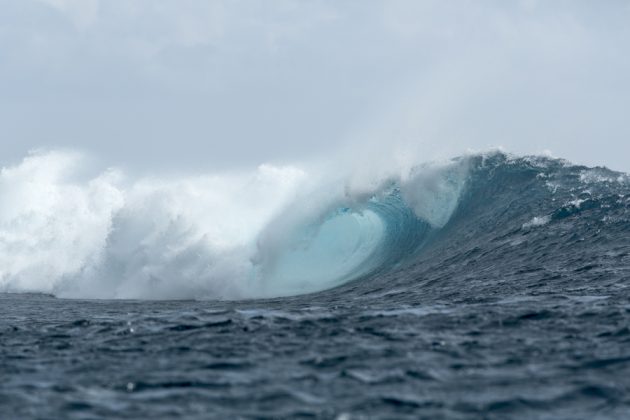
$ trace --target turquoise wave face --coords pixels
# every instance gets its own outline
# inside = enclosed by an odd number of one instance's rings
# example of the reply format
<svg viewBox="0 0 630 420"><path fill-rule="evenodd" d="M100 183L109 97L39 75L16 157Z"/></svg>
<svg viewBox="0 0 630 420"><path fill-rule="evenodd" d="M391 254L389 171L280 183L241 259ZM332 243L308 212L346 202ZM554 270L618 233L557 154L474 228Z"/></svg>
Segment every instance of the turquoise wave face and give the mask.
<svg viewBox="0 0 630 420"><path fill-rule="evenodd" d="M289 235L274 258L265 262L262 276L257 280L264 286L259 294L270 297L295 295L314 292L331 288L365 276L372 275L380 271L389 270L410 260L439 228L434 228L425 220L419 217L403 198L399 186L395 184L377 197L372 197L355 208L342 207L332 211L315 224L306 224L295 229Z"/></svg>
<svg viewBox="0 0 630 420"><path fill-rule="evenodd" d="M376 213L368 209L361 211L355 211L348 209L340 209L328 217L320 224L299 229L289 241L287 249L280 253L267 270L264 280L266 289L270 295L292 295L311 292L333 287L369 271L374 264L373 258L382 249L386 230L386 222Z"/></svg>

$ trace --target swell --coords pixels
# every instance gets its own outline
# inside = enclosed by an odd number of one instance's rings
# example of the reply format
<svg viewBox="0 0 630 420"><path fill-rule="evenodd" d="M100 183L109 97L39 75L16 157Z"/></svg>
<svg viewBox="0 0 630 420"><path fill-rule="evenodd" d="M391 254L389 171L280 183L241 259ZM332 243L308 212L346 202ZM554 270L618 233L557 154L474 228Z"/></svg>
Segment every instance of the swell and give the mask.
<svg viewBox="0 0 630 420"><path fill-rule="evenodd" d="M584 289L593 294L614 294L630 273L630 184L628 175L606 169L573 165L566 161L537 156L515 157L500 153L469 157L469 169L466 185L459 198L457 207L444 227L432 231L420 251L408 260L404 267L387 270L378 276L362 279L356 294L370 300L384 296L398 300L401 305L412 302L481 302L498 298L516 299L520 296L552 294L560 290L567 295L583 293Z"/></svg>

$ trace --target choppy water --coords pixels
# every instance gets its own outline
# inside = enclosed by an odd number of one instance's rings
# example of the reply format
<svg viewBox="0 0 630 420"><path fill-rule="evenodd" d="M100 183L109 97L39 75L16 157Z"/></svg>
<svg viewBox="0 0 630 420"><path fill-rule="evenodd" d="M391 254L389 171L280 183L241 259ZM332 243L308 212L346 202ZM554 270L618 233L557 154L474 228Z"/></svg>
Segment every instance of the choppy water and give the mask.
<svg viewBox="0 0 630 420"><path fill-rule="evenodd" d="M386 221L386 234L359 278L326 291L290 297L239 301L194 301L66 300L39 294L0 294L0 418L209 418L625 418L630 411L630 192L627 176L600 168L586 168L547 158L512 158L500 154L469 158L466 184L458 194L457 206L442 225L414 217L395 203L405 194L396 187L367 208Z"/></svg>

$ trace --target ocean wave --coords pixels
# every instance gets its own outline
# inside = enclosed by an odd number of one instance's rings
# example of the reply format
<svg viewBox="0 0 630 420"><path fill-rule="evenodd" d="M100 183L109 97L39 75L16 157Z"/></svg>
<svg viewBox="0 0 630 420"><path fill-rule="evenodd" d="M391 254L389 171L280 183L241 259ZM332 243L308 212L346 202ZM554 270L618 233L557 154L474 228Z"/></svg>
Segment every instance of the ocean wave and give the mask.
<svg viewBox="0 0 630 420"><path fill-rule="evenodd" d="M41 292L67 298L130 299L238 299L267 298L316 292L358 280L364 282L417 262L427 246L473 240L485 235L519 199L520 211L503 223L526 235L532 228L547 229L556 221L594 207L601 208L608 220L623 220L628 205L626 176L603 168L587 168L544 157L516 157L497 152L459 157L447 162L423 164L390 172L373 182L357 184L351 173L318 174L293 166L263 165L250 172L188 176L129 178L121 170L110 169L91 176L85 174L85 158L78 153L58 152L32 153L17 165L4 167L0 173L0 290L12 292ZM450 249L442 254L442 263L447 264ZM607 209L623 207L621 214Z"/></svg>

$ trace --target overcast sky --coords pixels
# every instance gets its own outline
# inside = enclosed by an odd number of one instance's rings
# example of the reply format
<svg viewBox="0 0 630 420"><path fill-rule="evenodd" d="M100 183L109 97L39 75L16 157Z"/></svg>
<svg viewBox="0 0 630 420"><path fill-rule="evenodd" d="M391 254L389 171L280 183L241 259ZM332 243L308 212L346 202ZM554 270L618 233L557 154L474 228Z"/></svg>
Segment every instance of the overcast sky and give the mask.
<svg viewBox="0 0 630 420"><path fill-rule="evenodd" d="M112 165L143 168L209 168L287 161L331 154L342 144L394 144L407 142L420 143L427 157L498 146L521 154L548 151L560 157L630 171L630 1L570 1L268 0L0 0L0 138L3 164L20 159L31 148L75 148L92 153Z"/></svg>

